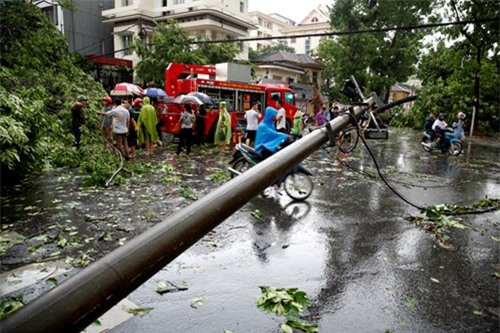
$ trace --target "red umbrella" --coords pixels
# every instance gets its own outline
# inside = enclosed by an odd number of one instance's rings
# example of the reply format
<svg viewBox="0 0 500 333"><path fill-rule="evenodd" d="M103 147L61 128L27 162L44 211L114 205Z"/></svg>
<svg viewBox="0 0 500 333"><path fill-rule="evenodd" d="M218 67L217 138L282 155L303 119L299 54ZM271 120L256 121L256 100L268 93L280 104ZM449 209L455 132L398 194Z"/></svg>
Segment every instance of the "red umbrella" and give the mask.
<svg viewBox="0 0 500 333"><path fill-rule="evenodd" d="M119 96L141 95L143 94L143 89L136 85L135 84L123 82L124 83L118 83L116 84L114 89L111 91L110 95Z"/></svg>

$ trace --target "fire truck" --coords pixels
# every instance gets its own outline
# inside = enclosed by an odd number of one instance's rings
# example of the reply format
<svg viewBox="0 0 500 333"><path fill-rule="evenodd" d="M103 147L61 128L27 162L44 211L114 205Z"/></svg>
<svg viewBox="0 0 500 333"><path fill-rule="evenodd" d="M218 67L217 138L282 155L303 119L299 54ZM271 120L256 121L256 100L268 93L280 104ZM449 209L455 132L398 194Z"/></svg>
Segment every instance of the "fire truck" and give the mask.
<svg viewBox="0 0 500 333"><path fill-rule="evenodd" d="M286 111L287 125L288 130L293 123L293 117L297 109L294 91L285 85L277 84L263 84L245 83L251 80L250 67L244 65L229 63L213 65L198 65L178 63L170 63L166 69L165 74L166 79L165 90L170 97L175 97L192 92L201 92L211 97L215 104L211 108L207 108L207 117L205 121L204 135L209 139L213 138L219 114L217 106L219 102L225 101L227 109L231 115L233 133L241 134L245 127L244 112L251 108L251 102L258 101L263 109L268 106L276 107L276 100L281 100ZM167 105L168 112L162 115L162 132L173 133L176 124L179 120L182 106L171 103ZM192 105L196 109L197 105Z"/></svg>

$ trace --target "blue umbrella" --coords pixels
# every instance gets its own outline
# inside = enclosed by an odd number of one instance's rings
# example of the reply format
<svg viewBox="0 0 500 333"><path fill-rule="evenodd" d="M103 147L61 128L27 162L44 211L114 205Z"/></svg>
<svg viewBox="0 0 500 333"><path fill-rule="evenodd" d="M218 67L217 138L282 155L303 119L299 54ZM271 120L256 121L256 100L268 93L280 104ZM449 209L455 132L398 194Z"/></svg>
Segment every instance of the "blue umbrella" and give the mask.
<svg viewBox="0 0 500 333"><path fill-rule="evenodd" d="M144 90L143 95L146 96L153 98L162 98L167 97L167 93L163 90L159 88L152 87Z"/></svg>

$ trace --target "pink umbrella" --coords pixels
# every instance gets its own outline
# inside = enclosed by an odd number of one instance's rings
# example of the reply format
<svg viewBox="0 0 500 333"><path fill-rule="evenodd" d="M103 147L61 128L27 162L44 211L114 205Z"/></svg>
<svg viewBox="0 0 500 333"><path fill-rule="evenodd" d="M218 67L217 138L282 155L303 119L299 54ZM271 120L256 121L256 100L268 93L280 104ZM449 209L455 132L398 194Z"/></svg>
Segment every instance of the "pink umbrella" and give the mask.
<svg viewBox="0 0 500 333"><path fill-rule="evenodd" d="M136 85L135 84L123 82L124 83L117 83L114 88L109 95L118 96L143 95L143 89Z"/></svg>

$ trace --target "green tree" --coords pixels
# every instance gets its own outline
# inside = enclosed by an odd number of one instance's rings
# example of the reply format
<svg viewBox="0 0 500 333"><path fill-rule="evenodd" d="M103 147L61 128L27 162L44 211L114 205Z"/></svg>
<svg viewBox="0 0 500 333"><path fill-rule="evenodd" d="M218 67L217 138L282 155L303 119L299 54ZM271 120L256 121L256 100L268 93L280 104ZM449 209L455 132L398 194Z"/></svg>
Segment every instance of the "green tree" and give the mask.
<svg viewBox="0 0 500 333"><path fill-rule="evenodd" d="M337 87L342 86L344 80L354 75L361 85L365 86L370 91L375 91L383 98L387 98L390 88L394 83L404 81L415 72L415 64L417 63L424 31L408 29L394 31L343 35L334 39L324 40L318 50L318 55L326 66L323 77L326 79L335 80ZM415 26L433 18L431 14L435 0L404 1L385 0L361 2L356 0L337 0L331 11L330 20L333 31L350 31L379 29L390 27Z"/></svg>
<svg viewBox="0 0 500 333"><path fill-rule="evenodd" d="M152 45L147 44L139 38L136 38L131 45L131 49L135 51L140 59L135 68L135 73L140 82L153 82L159 86L164 86L165 76L165 70L170 62L193 63L200 63L202 60L198 58L192 51L191 46L192 41L188 33L180 28L175 20L171 19L164 23L160 23L156 25L152 38Z"/></svg>
<svg viewBox="0 0 500 333"><path fill-rule="evenodd" d="M295 53L295 49L284 42L282 41L277 42L277 43L263 47L260 51L260 55L262 56L263 55L272 53L280 51L290 52L291 53Z"/></svg>
<svg viewBox="0 0 500 333"><path fill-rule="evenodd" d="M195 39L187 32L179 27L175 20L171 19L164 23L157 24L154 30L152 40L152 45L147 44L139 38L135 39L130 48L136 52L140 59L139 63L135 66L135 72L139 80L145 82L153 82L158 86L164 86L165 80L165 70L170 62L176 62L194 64L213 64L232 60L240 51L237 45L230 43L203 43L204 37L198 36L198 41L197 46L194 46Z"/></svg>
<svg viewBox="0 0 500 333"><path fill-rule="evenodd" d="M475 98L473 94L477 69L476 61L467 58L470 51L463 43L457 43L447 48L444 42L440 42L435 47L431 48L428 54L423 57L419 66L418 76L422 81L423 87L418 93L419 97L411 113L402 124L413 127L420 128L425 117L431 110L436 113L445 112L449 121L459 112L464 112L468 115L470 123L472 113L471 109ZM500 79L496 62L491 59L486 58L481 61L481 87L479 95L480 107L482 112L478 114L478 129L482 132L493 132L498 131L500 124L498 111L500 90L498 83Z"/></svg>
<svg viewBox="0 0 500 333"><path fill-rule="evenodd" d="M481 91L482 87L481 80L483 68L483 61L487 61L493 58L498 64L499 58L500 27L498 19L500 16L500 2L497 0L448 0L448 6L444 7L446 10L444 15L447 19L459 21L464 20L477 20L483 18L496 18L495 21L483 23L479 22L462 26L454 26L443 30L450 40L460 39L461 49L465 51L463 55L464 59L473 61L475 64L472 70L474 79L473 89L467 94L473 97L473 105L477 115L481 107ZM475 117L475 122L474 127L477 127L477 122L480 117Z"/></svg>
<svg viewBox="0 0 500 333"><path fill-rule="evenodd" d="M202 64L212 64L223 63L228 62L234 59L237 54L241 52L240 48L238 44L232 43L205 43L207 37L201 36L197 36L197 43L194 51L196 55L200 58Z"/></svg>
<svg viewBox="0 0 500 333"><path fill-rule="evenodd" d="M0 59L0 143L2 147L0 154L0 160L3 177L8 173L21 174L44 165L56 151L65 146L70 146L71 138L70 130L71 114L70 108L78 94L86 94L89 100L87 130L97 129L97 117L93 117L89 110L95 110L100 107L101 100L105 92L100 84L74 64L74 58L69 54L66 40L37 6L20 2L9 1L0 4L0 11L2 55Z"/></svg>

